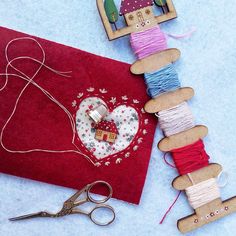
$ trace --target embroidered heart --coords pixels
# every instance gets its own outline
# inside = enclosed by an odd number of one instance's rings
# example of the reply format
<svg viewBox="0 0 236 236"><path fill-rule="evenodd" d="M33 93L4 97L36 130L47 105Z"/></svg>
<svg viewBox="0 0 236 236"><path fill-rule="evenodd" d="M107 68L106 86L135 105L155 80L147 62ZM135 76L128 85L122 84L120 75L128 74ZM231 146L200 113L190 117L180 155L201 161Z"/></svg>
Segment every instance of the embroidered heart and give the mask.
<svg viewBox="0 0 236 236"><path fill-rule="evenodd" d="M119 105L105 117L105 120L113 120L117 126L118 132L117 138L113 144L103 141L99 141L95 139L95 134L96 130L94 124L92 120L88 118L86 111L90 110L89 109L97 107L100 103L106 104L103 100L97 97L90 97L83 100L80 104L76 114L76 127L78 135L81 141L86 148L95 156L97 160L101 160L111 155L113 155L124 150L129 147L136 135L139 129L139 117L137 111L132 107L125 105Z"/></svg>

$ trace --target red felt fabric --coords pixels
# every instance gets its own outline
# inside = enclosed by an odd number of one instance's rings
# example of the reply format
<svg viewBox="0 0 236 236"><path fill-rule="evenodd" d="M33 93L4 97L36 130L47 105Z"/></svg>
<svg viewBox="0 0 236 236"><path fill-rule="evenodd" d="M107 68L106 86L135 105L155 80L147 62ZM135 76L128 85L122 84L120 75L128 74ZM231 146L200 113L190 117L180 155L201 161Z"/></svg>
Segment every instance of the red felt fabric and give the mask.
<svg viewBox="0 0 236 236"><path fill-rule="evenodd" d="M114 161L108 166L96 167L83 157L73 153L65 154L54 154L37 152L26 154L13 154L6 152L0 145L0 172L31 179L72 188L79 189L88 183L98 180L105 180L112 185L114 192L113 196L118 199L137 204L139 203L147 172L156 123L156 119L147 114L142 114L142 120L139 131L143 132L144 120L149 120L145 127L148 133L144 137L136 152L132 152L130 158L123 158L119 165ZM134 105L140 110L148 99L142 77L132 75L129 71L130 65L91 54L77 49L34 37L40 42L46 53L46 64L55 69L62 71L72 70L72 78L63 78L51 72L44 68L36 78L36 82L51 93L58 100L75 116L76 110L71 104L73 100L77 98L78 91L85 91L89 87L109 89L114 97L126 95L131 98L136 98L141 102ZM23 150L35 148L41 148L57 150L66 149L75 149L71 143L71 127L65 114L54 104L47 99L41 92L31 85L24 94L20 102L16 113L13 119L9 124L4 134L4 144L11 149ZM26 82L10 77L6 89L0 93L0 130L11 112L17 96ZM4 49L8 42L14 38L26 36L26 34L0 27L0 72L4 72L6 64ZM33 56L40 59L40 52L33 42L18 42L11 46L10 58L23 55ZM28 61L15 63L27 74L32 75L36 68L35 63ZM102 94L108 102L111 94ZM0 82L0 88L4 81L2 76Z"/></svg>

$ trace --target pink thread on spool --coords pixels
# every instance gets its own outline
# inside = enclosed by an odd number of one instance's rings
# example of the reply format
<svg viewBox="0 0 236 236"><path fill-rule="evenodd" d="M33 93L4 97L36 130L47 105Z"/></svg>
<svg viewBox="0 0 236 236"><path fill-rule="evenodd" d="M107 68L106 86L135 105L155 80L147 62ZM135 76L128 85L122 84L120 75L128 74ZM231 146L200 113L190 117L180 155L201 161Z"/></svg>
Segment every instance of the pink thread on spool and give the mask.
<svg viewBox="0 0 236 236"><path fill-rule="evenodd" d="M138 58L138 59L142 59L149 56L153 54L167 49L167 40L165 35L161 30L159 26L159 25L156 26L150 29L144 31L132 33L131 36L130 40L131 46L135 54Z"/></svg>

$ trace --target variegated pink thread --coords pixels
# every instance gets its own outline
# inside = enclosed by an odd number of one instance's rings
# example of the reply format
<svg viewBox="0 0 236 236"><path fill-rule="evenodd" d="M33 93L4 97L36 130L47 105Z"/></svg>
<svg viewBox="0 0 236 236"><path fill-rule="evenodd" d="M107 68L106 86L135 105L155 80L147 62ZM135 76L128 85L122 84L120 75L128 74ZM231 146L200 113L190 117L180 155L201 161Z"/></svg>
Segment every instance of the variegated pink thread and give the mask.
<svg viewBox="0 0 236 236"><path fill-rule="evenodd" d="M132 33L130 39L131 46L135 54L137 55L138 59L142 59L153 54L167 49L167 42L165 34L160 29L159 25L156 26L150 29L144 31Z"/></svg>

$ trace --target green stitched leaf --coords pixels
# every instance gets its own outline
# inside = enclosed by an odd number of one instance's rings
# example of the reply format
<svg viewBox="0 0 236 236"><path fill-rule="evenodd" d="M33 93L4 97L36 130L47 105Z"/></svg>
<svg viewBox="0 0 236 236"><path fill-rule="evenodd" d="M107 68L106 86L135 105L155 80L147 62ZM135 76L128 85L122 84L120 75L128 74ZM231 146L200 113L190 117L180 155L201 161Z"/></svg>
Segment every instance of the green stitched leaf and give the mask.
<svg viewBox="0 0 236 236"><path fill-rule="evenodd" d="M167 4L166 0L155 0L156 5L160 7L162 7L166 5Z"/></svg>
<svg viewBox="0 0 236 236"><path fill-rule="evenodd" d="M105 0L104 5L104 9L105 7L106 14L110 22L110 23L114 23L118 21L118 16L119 16L117 8L113 0Z"/></svg>

